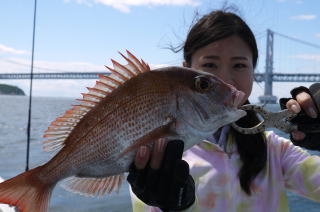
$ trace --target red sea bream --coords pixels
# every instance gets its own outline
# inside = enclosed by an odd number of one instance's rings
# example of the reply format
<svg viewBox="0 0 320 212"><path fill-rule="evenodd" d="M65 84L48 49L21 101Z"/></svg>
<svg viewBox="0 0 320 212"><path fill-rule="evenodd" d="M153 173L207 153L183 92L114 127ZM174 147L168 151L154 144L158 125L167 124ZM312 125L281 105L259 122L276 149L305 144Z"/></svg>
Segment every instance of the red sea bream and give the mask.
<svg viewBox="0 0 320 212"><path fill-rule="evenodd" d="M187 149L209 136L223 125L233 122L245 115L244 111L237 109L244 95L241 91L236 90L233 86L225 83L214 75L188 68L178 67L168 67L150 71L149 67L143 60L139 60L128 51L126 56L122 55L128 64L122 65L112 60L114 68L108 68L112 73L108 76L100 75L100 79L93 88L88 88L89 92L84 94L79 104L74 106L62 116L53 121L43 136L48 139L44 142L44 150L57 150L57 154L47 163L19 175L0 184L0 202L15 205L23 212L44 212L48 210L49 200L53 189L59 181L66 179L63 184L65 188L78 193L91 196L103 195L118 189L121 184L122 177L132 162L137 149L142 145L152 145L158 138L177 139L183 140Z"/></svg>

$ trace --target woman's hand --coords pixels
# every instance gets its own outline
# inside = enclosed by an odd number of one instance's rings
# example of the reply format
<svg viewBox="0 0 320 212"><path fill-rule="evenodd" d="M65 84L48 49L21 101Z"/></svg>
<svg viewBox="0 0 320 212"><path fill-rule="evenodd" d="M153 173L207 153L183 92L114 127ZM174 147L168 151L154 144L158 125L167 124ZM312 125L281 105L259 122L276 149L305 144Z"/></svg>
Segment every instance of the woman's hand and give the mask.
<svg viewBox="0 0 320 212"><path fill-rule="evenodd" d="M286 107L291 111L295 113L299 113L302 109L304 110L306 114L312 118L317 118L317 110L316 106L311 97L308 93L304 92L300 92L295 98L296 99L291 99L286 103ZM293 131L291 134L293 139L296 141L303 140L306 136L306 134L301 131Z"/></svg>
<svg viewBox="0 0 320 212"><path fill-rule="evenodd" d="M153 170L158 170L160 167L164 153L166 145L166 141L163 139L159 139L155 144L153 150L151 150L148 146L144 146L140 147L136 155L134 163L136 168L136 169L140 170L144 169L147 165L149 161L150 157L151 158L150 163L150 168L155 169ZM152 158L151 155L151 151L152 153Z"/></svg>
<svg viewBox="0 0 320 212"><path fill-rule="evenodd" d="M182 159L184 145L183 141L178 140L174 140L167 143L164 139L160 139L155 142L153 150L146 146L141 146L136 155L134 163L130 167L127 179L131 186L133 193L141 200L148 205L159 207L164 211L174 210L176 211L185 209L192 205L195 200L195 187L194 182L189 172L189 166L187 162Z"/></svg>

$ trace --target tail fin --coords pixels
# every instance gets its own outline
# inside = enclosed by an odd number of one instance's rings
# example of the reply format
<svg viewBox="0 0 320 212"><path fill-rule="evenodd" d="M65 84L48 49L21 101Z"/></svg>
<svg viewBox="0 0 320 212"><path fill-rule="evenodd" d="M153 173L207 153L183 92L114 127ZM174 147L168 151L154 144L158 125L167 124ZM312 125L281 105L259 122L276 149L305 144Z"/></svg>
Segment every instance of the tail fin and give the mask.
<svg viewBox="0 0 320 212"><path fill-rule="evenodd" d="M36 168L29 171L23 173L0 184L0 202L16 206L20 212L47 212L48 208L49 202L50 197L55 184L46 184L40 181L37 175L42 168L41 166Z"/></svg>

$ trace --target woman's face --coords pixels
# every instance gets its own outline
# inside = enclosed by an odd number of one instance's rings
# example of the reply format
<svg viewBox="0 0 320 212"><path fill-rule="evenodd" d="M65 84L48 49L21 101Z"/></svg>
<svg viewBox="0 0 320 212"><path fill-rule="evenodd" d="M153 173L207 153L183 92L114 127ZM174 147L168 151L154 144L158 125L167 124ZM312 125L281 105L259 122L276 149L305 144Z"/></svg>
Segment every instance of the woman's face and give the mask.
<svg viewBox="0 0 320 212"><path fill-rule="evenodd" d="M224 81L234 86L239 90L243 91L246 95L241 105L246 101L251 93L252 89L253 79L253 69L252 54L249 47L242 39L237 36L230 36L230 37L216 41L202 48L197 50L192 56L191 61L191 68L198 69L216 75Z"/></svg>

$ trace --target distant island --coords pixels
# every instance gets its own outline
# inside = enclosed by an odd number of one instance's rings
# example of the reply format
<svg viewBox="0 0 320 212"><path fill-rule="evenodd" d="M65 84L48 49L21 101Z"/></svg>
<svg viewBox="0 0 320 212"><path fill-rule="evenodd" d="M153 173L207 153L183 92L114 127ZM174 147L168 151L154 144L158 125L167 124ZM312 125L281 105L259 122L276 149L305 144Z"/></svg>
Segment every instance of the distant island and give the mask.
<svg viewBox="0 0 320 212"><path fill-rule="evenodd" d="M10 85L2 84L0 84L0 95L21 95L25 96L25 94L23 90L18 87Z"/></svg>

